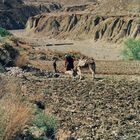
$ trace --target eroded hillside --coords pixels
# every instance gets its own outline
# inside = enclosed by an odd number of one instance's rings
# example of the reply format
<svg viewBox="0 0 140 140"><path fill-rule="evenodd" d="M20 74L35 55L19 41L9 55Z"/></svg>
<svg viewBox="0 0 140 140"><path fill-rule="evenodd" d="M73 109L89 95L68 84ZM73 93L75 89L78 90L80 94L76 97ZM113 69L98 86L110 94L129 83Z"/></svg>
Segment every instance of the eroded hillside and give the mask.
<svg viewBox="0 0 140 140"><path fill-rule="evenodd" d="M111 0L108 1L104 0L102 1L98 1L86 5L72 6L67 7L63 8L63 12L59 12L50 14L44 14L33 17L30 18L27 23L27 31L31 34L44 35L46 36L64 39L66 38L75 39L87 39L92 38L96 40L100 39L112 41L112 40L115 42L120 41L124 38L129 36L132 37L138 37L140 33L140 4L138 0L128 1L124 0L115 2Z"/></svg>
<svg viewBox="0 0 140 140"><path fill-rule="evenodd" d="M125 15L111 16L104 16L106 15L101 16L97 16L93 14L89 13L75 13L77 14L64 12L63 13L45 14L40 15L33 17L30 18L27 23L27 26L26 30L31 33L33 33L41 35L46 35L50 37L60 38L62 39L66 38L77 39L83 39L92 38L96 40L100 39L107 40L112 40L116 42L116 41L121 40L125 37L131 36L134 37L138 37L140 33L140 31L139 16L134 15L130 16Z"/></svg>
<svg viewBox="0 0 140 140"><path fill-rule="evenodd" d="M57 3L49 3L46 5L36 5L38 6L31 5L27 5L22 2L24 1L18 0L5 0L3 4L3 2L0 2L0 26L7 29L20 29L24 28L27 21L30 16L34 16L38 14L40 14L44 12L49 12L60 9L61 7L61 5Z"/></svg>

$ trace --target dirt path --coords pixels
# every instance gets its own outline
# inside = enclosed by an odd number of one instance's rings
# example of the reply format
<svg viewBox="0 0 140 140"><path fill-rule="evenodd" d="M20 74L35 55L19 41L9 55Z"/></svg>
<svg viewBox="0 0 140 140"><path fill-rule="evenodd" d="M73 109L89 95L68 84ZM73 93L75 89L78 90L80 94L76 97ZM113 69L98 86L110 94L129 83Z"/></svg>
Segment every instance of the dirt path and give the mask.
<svg viewBox="0 0 140 140"><path fill-rule="evenodd" d="M122 45L120 44L115 44L109 43L102 41L95 42L95 41L91 39L89 40L78 40L80 41L68 40L69 39L63 40L50 39L43 37L45 38L42 38L30 36L27 34L26 34L24 30L15 30L10 32L14 33L13 34L21 40L25 42L34 46L34 47L45 48L43 49L48 48L54 50L63 51L61 52L72 51L78 51L88 56L91 56L98 60L121 60L122 58L121 53Z"/></svg>

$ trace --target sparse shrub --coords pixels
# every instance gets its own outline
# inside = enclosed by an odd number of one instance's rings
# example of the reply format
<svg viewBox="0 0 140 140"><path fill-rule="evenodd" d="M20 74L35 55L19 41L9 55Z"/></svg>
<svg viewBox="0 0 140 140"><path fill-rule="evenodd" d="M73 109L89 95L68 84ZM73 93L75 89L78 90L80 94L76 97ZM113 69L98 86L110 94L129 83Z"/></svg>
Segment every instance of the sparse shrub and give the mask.
<svg viewBox="0 0 140 140"><path fill-rule="evenodd" d="M4 43L5 42L5 38L0 36L0 43Z"/></svg>
<svg viewBox="0 0 140 140"><path fill-rule="evenodd" d="M55 133L57 125L56 120L54 116L47 116L45 113L41 112L38 114L37 113L34 119L33 118L33 123L36 127L44 129L45 136L48 138L54 138L55 137Z"/></svg>
<svg viewBox="0 0 140 140"><path fill-rule="evenodd" d="M10 36L12 34L10 32L5 29L0 27L0 35L1 37Z"/></svg>
<svg viewBox="0 0 140 140"><path fill-rule="evenodd" d="M6 43L0 47L3 47L1 48L0 49L1 55L0 56L1 64L7 67L15 66L15 61L19 54L18 49L17 51L14 47L7 43Z"/></svg>
<svg viewBox="0 0 140 140"><path fill-rule="evenodd" d="M26 54L22 54L24 55L19 55L16 60L16 65L20 67L26 65L28 63L28 59Z"/></svg>
<svg viewBox="0 0 140 140"><path fill-rule="evenodd" d="M32 116L31 108L30 107L24 100L20 95L21 95L21 91L19 89L21 88L17 81L13 80L10 83L9 80L2 80L0 84L1 84L0 87L1 90L0 91L1 98L0 99L0 140L15 140L15 137L20 133L21 133L27 123L28 123Z"/></svg>
<svg viewBox="0 0 140 140"><path fill-rule="evenodd" d="M14 101L13 99L13 101L9 99L6 101L5 99L5 104L3 103L2 102L1 107L3 104L3 108L1 108L1 112L2 116L0 116L1 120L0 124L1 128L0 127L1 131L1 140L9 140L13 138L15 136L22 131L25 125L30 119L30 111L29 107L24 104L20 102Z"/></svg>
<svg viewBox="0 0 140 140"><path fill-rule="evenodd" d="M9 44L7 43L6 42L3 46L5 50L9 52L9 56L13 59L16 59L18 57L19 53L19 51Z"/></svg>
<svg viewBox="0 0 140 140"><path fill-rule="evenodd" d="M140 60L140 39L136 39L131 38L127 39L124 43L124 48L122 52L123 55L125 59L134 60Z"/></svg>

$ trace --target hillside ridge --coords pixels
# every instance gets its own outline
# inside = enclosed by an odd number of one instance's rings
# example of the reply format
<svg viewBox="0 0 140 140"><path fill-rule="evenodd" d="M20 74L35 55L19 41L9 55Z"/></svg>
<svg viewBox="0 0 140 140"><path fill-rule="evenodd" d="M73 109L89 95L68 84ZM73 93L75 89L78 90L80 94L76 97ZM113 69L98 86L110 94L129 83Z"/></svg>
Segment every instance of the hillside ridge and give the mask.
<svg viewBox="0 0 140 140"><path fill-rule="evenodd" d="M116 42L121 40L126 37L139 37L140 33L140 27L139 18L140 16L136 14L137 15L102 15L98 16L93 13L79 12L61 12L57 13L44 14L29 18L29 19L26 26L26 30L29 34L44 35L49 37L52 38L64 39L68 38L73 39L87 39L92 38L95 40L104 39L102 40L112 41Z"/></svg>

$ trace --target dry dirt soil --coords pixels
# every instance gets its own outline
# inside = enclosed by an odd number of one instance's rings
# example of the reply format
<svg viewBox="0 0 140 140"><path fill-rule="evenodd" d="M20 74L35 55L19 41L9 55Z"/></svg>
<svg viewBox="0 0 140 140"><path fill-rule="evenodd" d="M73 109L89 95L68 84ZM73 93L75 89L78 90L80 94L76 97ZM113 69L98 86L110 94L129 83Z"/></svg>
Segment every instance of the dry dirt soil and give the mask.
<svg viewBox="0 0 140 140"><path fill-rule="evenodd" d="M24 91L20 93L24 98L26 100L32 103L35 101L40 101L44 102L46 107L45 112L48 114L54 115L57 119L57 127L56 138L59 140L65 140L69 137L77 140L123 140L128 137L138 137L140 133L140 99L140 83L135 81L127 81L123 79L121 80L102 78L95 79L94 81L88 78L82 81L76 80L69 78L50 78L30 76L26 79L22 78L18 78L13 77L7 78L7 82L14 79L19 82L22 87Z"/></svg>
<svg viewBox="0 0 140 140"><path fill-rule="evenodd" d="M58 140L68 140L72 139L81 140L124 140L131 137L137 138L139 136L140 132L140 84L138 80L136 80L138 76L140 71L140 67L139 62L120 61L118 57L114 57L114 51L119 50L120 52L120 48L116 46L116 49L110 47L92 47L94 44L87 40L85 41L69 42L66 40L62 41L54 40L37 39L29 38L23 36L22 40L23 40L27 43L34 45L35 49L47 48L47 44L51 48L65 51L66 48L76 50L76 46L83 54L83 52L88 55L95 56L97 64L97 73L99 74L95 80L91 80L87 74L85 79L81 81L75 79L69 78L64 75L58 78L51 78L32 76L27 77L27 79L20 79L21 86L24 86L25 92L23 93L27 100L31 102L35 100L40 100L45 103L47 113L55 115L58 121L58 127L57 131L56 136ZM41 60L32 60L31 62L38 67L44 66L49 62ZM74 43L74 45L49 45L52 44L57 44L59 43ZM106 76L102 74L117 74L114 77L110 76ZM94 50L98 50L100 52L96 55L94 55ZM58 62L60 67L63 66L62 61ZM103 52L109 48L110 51L105 53ZM119 78L118 74L126 75ZM112 59L116 60L114 61L108 61ZM134 74L135 78L130 76ZM104 56L109 55L108 58Z"/></svg>
<svg viewBox="0 0 140 140"><path fill-rule="evenodd" d="M123 48L123 44L121 43L110 43L103 41L99 41L95 42L95 41L91 39L83 40L72 40L66 39L64 40L50 39L46 37L41 37L31 36L27 34L26 33L24 30L11 30L12 33L22 41L34 46L34 48L39 49L49 49L47 48L58 51L62 51L64 53L68 51L78 51L90 57L94 57L97 60L122 60L123 58L121 54L122 48Z"/></svg>

